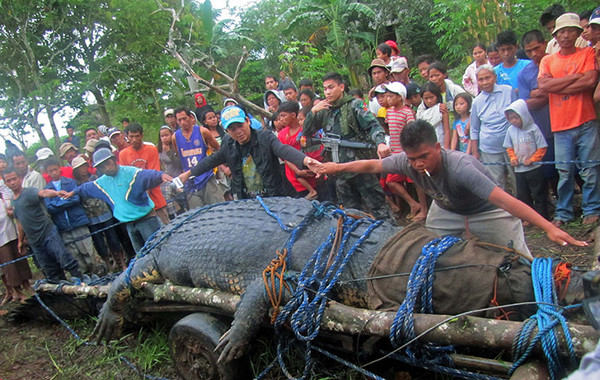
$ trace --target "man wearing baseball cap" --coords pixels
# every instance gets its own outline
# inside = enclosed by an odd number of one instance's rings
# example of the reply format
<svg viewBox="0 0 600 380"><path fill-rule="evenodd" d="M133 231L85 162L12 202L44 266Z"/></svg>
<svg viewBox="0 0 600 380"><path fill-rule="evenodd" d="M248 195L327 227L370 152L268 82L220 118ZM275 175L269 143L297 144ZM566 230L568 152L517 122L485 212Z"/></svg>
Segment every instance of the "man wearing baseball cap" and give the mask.
<svg viewBox="0 0 600 380"><path fill-rule="evenodd" d="M223 138L220 149L216 152L202 160L196 165L179 176L182 182L187 181L192 175L199 176L219 165L224 164L228 165L232 174L231 191L235 199L252 198L256 196L284 196L278 158L291 162L300 168L306 166L314 168L320 163L290 146L282 144L271 131L251 129L250 120L245 110L238 106L228 106L221 111L221 123L227 133Z"/></svg>
<svg viewBox="0 0 600 380"><path fill-rule="evenodd" d="M175 113L173 108L170 108L164 111L164 118L166 125L168 125L171 129L174 132L179 129L179 127L177 123Z"/></svg>
<svg viewBox="0 0 600 380"><path fill-rule="evenodd" d="M109 148L99 148L93 155L93 164L103 175L94 181L83 183L68 194L67 198L77 194L83 198L99 198L108 204L117 220L126 224L127 231L136 252L140 250L146 241L161 225L154 210L154 204L146 192L166 181L172 181L172 177L160 171L147 169L141 169L131 166L120 166Z"/></svg>
<svg viewBox="0 0 600 380"><path fill-rule="evenodd" d="M591 92L597 84L598 74L595 67L595 54L592 48L577 48L575 44L583 30L579 22L579 16L573 13L565 13L556 19L555 27L552 33L560 47L559 52L542 58L538 76L539 89L549 94L551 129L554 134L556 160L562 162L576 160L597 162L600 158L600 139L598 133L598 125ZM600 171L597 163L583 163L579 172L584 181L582 188L582 211L584 224L592 224L598 221L600 213ZM576 166L571 164L557 164L556 167L559 172L558 195L554 224L559 227L574 219L573 203L574 181Z"/></svg>
<svg viewBox="0 0 600 380"><path fill-rule="evenodd" d="M38 169L41 173L47 185L52 179L46 172L45 167L46 162L50 157L54 157L54 153L49 147L44 147L39 149L36 153L37 160L36 161L36 165ZM73 179L72 168L69 166L60 166L61 176L68 178ZM24 184L28 183L24 180Z"/></svg>
<svg viewBox="0 0 600 380"><path fill-rule="evenodd" d="M369 109L375 116L381 107L376 98L375 89L379 85L388 83L389 69L383 60L379 59L373 59L368 70L369 75L372 78L374 87L370 90L369 95Z"/></svg>

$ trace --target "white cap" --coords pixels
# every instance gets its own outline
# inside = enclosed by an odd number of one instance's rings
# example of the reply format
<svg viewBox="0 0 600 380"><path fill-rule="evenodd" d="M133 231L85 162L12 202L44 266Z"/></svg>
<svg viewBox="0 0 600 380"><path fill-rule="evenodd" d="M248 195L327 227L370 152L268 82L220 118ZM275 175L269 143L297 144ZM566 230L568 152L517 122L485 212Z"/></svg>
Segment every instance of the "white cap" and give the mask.
<svg viewBox="0 0 600 380"><path fill-rule="evenodd" d="M46 159L54 155L53 151L49 148L45 147L40 149L36 152L37 160L38 161Z"/></svg>
<svg viewBox="0 0 600 380"><path fill-rule="evenodd" d="M384 84L383 86L385 90L399 95L403 97L404 99L406 96L406 88L402 83L398 82L390 82L392 83Z"/></svg>

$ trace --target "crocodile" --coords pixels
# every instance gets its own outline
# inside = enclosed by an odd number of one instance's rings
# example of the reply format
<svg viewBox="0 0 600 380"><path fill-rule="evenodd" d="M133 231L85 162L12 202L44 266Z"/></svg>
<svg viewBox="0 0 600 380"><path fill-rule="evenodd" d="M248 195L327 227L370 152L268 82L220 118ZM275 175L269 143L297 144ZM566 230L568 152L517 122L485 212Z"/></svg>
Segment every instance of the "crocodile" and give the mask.
<svg viewBox="0 0 600 380"><path fill-rule="evenodd" d="M225 362L241 357L269 311L270 304L267 300L262 275L263 270L275 257L275 251L282 248L290 236L290 230L313 213L316 204L303 199L281 198L266 198L260 201L256 199L222 203L202 209L188 211L160 229L147 245L154 246L147 254L138 258L111 284L106 301L101 310L92 338L97 341L108 340L119 335L132 289L139 288L143 282L162 283L167 280L176 285L217 289L242 295L230 330L225 334L219 348L223 348L219 361ZM368 291L366 281L351 281L366 278L377 253L401 228L384 222L372 231L368 237L356 250L329 297L347 305L364 308L369 306ZM300 272L319 245L325 241L337 224L337 220L329 215L320 215L311 220L299 234L287 258L287 271ZM368 227L366 223L358 227L352 234L348 242L351 247ZM451 314L466 311L451 308L447 310L435 310L441 314ZM274 217L265 213L265 206L289 228L284 229Z"/></svg>

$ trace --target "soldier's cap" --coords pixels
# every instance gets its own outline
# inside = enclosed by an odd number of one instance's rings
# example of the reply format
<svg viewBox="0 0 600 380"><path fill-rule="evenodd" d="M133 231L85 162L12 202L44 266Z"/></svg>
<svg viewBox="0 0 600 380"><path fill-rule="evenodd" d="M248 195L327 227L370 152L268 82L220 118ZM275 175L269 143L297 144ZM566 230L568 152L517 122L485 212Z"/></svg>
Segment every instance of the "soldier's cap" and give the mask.
<svg viewBox="0 0 600 380"><path fill-rule="evenodd" d="M600 24L600 7L599 7L594 10L589 19L589 24Z"/></svg>
<svg viewBox="0 0 600 380"><path fill-rule="evenodd" d="M88 164L87 160L81 155L79 155L74 158L71 163L72 168L75 169L86 164Z"/></svg>
<svg viewBox="0 0 600 380"><path fill-rule="evenodd" d="M373 69L377 67L383 68L385 70L389 72L389 68L386 66L385 62L381 59L374 59L373 61L372 59L370 66L368 70L369 75L371 75Z"/></svg>
<svg viewBox="0 0 600 380"><path fill-rule="evenodd" d="M404 98L406 98L406 88L402 83L398 82L390 82L392 83L384 84L382 85L387 92L389 92L394 93L403 97Z"/></svg>
<svg viewBox="0 0 600 380"><path fill-rule="evenodd" d="M406 88L406 97L408 98L414 95L419 94L420 94L420 88L417 83L412 82L405 86Z"/></svg>
<svg viewBox="0 0 600 380"><path fill-rule="evenodd" d="M243 109L237 106L233 105L225 108L221 111L221 123L224 129L226 129L233 123L242 123L246 121L247 116Z"/></svg>
<svg viewBox="0 0 600 380"><path fill-rule="evenodd" d="M382 94L386 92L385 87L384 89L383 85L380 85L376 86L376 87L374 91L375 93L379 93Z"/></svg>
<svg viewBox="0 0 600 380"><path fill-rule="evenodd" d="M66 142L62 144L59 149L59 155L61 158L64 157L64 156L68 150L73 149L77 152L80 150L70 142Z"/></svg>
<svg viewBox="0 0 600 380"><path fill-rule="evenodd" d="M580 24L580 20L578 15L574 13L565 13L556 19L555 29L551 32L553 36L561 29L568 27L573 27L583 31L583 29Z"/></svg>
<svg viewBox="0 0 600 380"><path fill-rule="evenodd" d="M44 160L54 155L53 151L49 148L45 147L40 149L36 152L37 161Z"/></svg>
<svg viewBox="0 0 600 380"><path fill-rule="evenodd" d="M110 149L106 148L101 148L96 151L93 155L93 167L97 167L101 164L109 159L114 157Z"/></svg>

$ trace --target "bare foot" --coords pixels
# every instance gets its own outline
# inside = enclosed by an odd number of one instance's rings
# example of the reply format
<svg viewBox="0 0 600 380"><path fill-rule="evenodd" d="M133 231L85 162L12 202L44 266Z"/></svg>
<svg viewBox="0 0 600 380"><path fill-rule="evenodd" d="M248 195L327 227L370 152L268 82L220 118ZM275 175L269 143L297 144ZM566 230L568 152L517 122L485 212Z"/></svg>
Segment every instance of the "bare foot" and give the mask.
<svg viewBox="0 0 600 380"><path fill-rule="evenodd" d="M422 222L426 220L427 214L427 210L423 210L418 213L418 214L414 216L413 221L416 222Z"/></svg>
<svg viewBox="0 0 600 380"><path fill-rule="evenodd" d="M416 202L413 202L409 204L411 211L410 213L413 219L419 214L421 210L421 206L420 204Z"/></svg>
<svg viewBox="0 0 600 380"><path fill-rule="evenodd" d="M317 199L318 195L318 193L314 190L310 191L309 192L305 197L306 200L313 200Z"/></svg>

